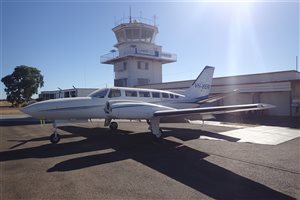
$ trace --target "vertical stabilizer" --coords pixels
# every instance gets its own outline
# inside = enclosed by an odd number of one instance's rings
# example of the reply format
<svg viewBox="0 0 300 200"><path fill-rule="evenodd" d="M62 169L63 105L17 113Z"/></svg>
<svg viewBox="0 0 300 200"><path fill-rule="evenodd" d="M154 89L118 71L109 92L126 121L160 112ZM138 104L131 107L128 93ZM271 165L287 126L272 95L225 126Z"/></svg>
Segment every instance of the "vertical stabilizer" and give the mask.
<svg viewBox="0 0 300 200"><path fill-rule="evenodd" d="M198 99L200 100L204 98L207 98L210 92L213 76L214 71L214 67L208 66L206 66L193 83L192 86L185 91L184 94L187 98L194 99Z"/></svg>

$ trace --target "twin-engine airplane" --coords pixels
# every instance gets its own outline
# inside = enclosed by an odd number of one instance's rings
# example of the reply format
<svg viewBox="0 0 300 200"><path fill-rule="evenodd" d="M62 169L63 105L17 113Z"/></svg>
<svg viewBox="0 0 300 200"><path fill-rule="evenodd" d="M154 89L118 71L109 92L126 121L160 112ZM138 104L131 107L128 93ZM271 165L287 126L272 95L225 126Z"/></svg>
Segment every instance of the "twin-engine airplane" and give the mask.
<svg viewBox="0 0 300 200"><path fill-rule="evenodd" d="M53 120L54 131L50 138L51 143L58 143L61 137L57 132L57 125L60 120L72 120L105 119L104 125L109 126L111 130L116 130L118 126L117 122L111 122L115 119L140 119L147 120L150 126L149 128L156 138L161 138L163 131L159 128L160 118L181 117L195 115L199 118L205 119L208 116L216 114L268 109L275 106L262 103L211 107L204 107L200 108L200 104L213 102L223 97L218 97L208 98L210 91L214 71L214 67L206 66L194 82L191 87L186 90L181 94L174 92L150 89L118 87L100 89L92 93L87 97L78 97L62 99L49 100L32 104L23 108L21 111L36 118L45 120L46 119Z"/></svg>

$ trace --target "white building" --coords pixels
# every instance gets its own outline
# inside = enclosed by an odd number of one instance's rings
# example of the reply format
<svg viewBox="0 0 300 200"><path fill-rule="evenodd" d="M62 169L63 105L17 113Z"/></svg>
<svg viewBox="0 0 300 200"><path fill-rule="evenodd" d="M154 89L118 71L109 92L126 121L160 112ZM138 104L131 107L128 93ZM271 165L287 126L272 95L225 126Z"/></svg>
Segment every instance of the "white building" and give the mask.
<svg viewBox="0 0 300 200"><path fill-rule="evenodd" d="M130 18L128 23L121 23L112 29L115 34L117 40L117 44L113 46L119 50L113 50L108 54L101 56L101 63L114 65L115 78L114 83L115 86L126 86L131 87L137 85L149 84L162 82L162 64L174 62L178 59L175 54L167 53L162 51L162 46L156 45L155 42L155 38L158 33L158 29L156 26L141 22L136 19L132 19Z"/></svg>
<svg viewBox="0 0 300 200"><path fill-rule="evenodd" d="M211 94L218 94L227 93L236 89L240 92L230 97L224 99L217 104L220 105L241 104L248 103L258 103L260 102L272 104L276 106L276 108L268 110L265 114L275 116L300 116L300 72L293 70L288 71L274 72L266 73L245 75L224 77L214 78L212 85ZM166 90L183 90L191 86L194 80L187 80L189 81L166 82L166 83L142 85L136 86L143 88L152 88Z"/></svg>
<svg viewBox="0 0 300 200"><path fill-rule="evenodd" d="M91 93L97 89L98 88L74 88L70 89L59 90L47 91L42 91L40 95L39 93L39 99L44 100L54 99L61 98L78 97L83 97L87 96Z"/></svg>

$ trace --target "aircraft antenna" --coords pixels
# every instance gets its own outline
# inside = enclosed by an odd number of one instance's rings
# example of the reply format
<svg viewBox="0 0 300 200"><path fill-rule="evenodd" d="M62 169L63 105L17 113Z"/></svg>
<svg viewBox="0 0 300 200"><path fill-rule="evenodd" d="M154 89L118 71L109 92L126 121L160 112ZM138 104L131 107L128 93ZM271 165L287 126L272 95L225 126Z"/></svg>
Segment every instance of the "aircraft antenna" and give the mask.
<svg viewBox="0 0 300 200"><path fill-rule="evenodd" d="M129 23L133 22L132 21L131 16L131 4L129 8L130 8L130 10Z"/></svg>
<svg viewBox="0 0 300 200"><path fill-rule="evenodd" d="M296 71L298 71L298 56L296 56Z"/></svg>

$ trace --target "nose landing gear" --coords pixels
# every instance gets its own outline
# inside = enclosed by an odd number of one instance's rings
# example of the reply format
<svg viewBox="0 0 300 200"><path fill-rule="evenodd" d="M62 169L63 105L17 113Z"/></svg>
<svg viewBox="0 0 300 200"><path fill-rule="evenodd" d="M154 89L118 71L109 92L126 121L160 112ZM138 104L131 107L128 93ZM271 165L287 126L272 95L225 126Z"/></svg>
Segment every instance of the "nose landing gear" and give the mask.
<svg viewBox="0 0 300 200"><path fill-rule="evenodd" d="M51 143L56 144L60 141L60 136L55 130L53 134L51 134L50 139Z"/></svg>
<svg viewBox="0 0 300 200"><path fill-rule="evenodd" d="M50 139L51 143L56 144L59 142L61 137L60 136L57 132L57 125L56 121L53 122L53 126L54 130L52 135L51 133Z"/></svg>

